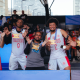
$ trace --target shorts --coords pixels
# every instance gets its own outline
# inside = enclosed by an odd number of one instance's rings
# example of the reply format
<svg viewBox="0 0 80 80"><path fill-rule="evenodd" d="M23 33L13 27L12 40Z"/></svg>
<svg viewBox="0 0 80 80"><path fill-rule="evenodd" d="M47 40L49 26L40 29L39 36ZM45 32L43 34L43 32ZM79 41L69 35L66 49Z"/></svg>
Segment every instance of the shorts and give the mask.
<svg viewBox="0 0 80 80"><path fill-rule="evenodd" d="M12 52L10 57L9 64L9 70L14 70L18 68L18 64L20 64L21 68L24 70L25 70L27 62L27 59L25 54L19 55L21 56L15 56Z"/></svg>
<svg viewBox="0 0 80 80"><path fill-rule="evenodd" d="M48 69L51 70L57 70L57 63L58 65L60 70L65 70L63 69L67 67L71 65L70 64L69 60L67 56L66 56L62 58L54 59L49 61Z"/></svg>

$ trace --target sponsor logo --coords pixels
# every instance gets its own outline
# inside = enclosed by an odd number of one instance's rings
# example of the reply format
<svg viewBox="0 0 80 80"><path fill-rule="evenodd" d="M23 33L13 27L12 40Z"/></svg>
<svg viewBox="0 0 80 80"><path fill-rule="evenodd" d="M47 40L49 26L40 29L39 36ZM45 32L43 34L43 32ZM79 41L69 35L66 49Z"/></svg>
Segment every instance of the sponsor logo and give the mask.
<svg viewBox="0 0 80 80"><path fill-rule="evenodd" d="M65 65L65 62L63 62L63 65Z"/></svg>
<svg viewBox="0 0 80 80"><path fill-rule="evenodd" d="M50 40L50 37L47 39Z"/></svg>
<svg viewBox="0 0 80 80"><path fill-rule="evenodd" d="M25 41L22 39L17 39L13 38L13 42L17 42L22 43Z"/></svg>
<svg viewBox="0 0 80 80"><path fill-rule="evenodd" d="M12 37L15 38L19 38L19 35L21 34L12 34Z"/></svg>
<svg viewBox="0 0 80 80"><path fill-rule="evenodd" d="M58 39L56 39L55 43L60 43L61 42L60 38Z"/></svg>

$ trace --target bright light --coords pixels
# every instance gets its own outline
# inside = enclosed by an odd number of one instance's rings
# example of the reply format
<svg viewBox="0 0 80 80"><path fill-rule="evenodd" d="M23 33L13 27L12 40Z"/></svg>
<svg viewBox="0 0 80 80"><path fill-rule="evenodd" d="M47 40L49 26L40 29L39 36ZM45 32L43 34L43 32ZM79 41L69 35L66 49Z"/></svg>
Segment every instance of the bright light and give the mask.
<svg viewBox="0 0 80 80"><path fill-rule="evenodd" d="M54 0L54 2L51 8L52 15L73 15L73 0ZM53 0L48 0L49 6L49 8Z"/></svg>

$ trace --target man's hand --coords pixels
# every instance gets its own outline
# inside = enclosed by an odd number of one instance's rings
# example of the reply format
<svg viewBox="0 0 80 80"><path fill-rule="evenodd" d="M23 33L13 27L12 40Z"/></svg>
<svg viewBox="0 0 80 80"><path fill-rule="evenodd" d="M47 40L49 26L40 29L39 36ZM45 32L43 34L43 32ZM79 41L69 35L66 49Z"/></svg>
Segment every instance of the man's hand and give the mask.
<svg viewBox="0 0 80 80"><path fill-rule="evenodd" d="M25 39L26 37L26 36L28 33L27 29L23 34L22 32L22 35Z"/></svg>
<svg viewBox="0 0 80 80"><path fill-rule="evenodd" d="M4 29L5 30L3 30L7 37L10 33L10 32L6 26Z"/></svg>
<svg viewBox="0 0 80 80"><path fill-rule="evenodd" d="M26 41L29 43L27 44L31 44L32 40L29 39L29 35L27 38L26 36Z"/></svg>
<svg viewBox="0 0 80 80"><path fill-rule="evenodd" d="M70 40L66 43L70 43L68 44L74 47L76 47L77 44L76 41Z"/></svg>
<svg viewBox="0 0 80 80"><path fill-rule="evenodd" d="M47 44L48 40L47 39L42 43L42 47L46 45L44 44Z"/></svg>
<svg viewBox="0 0 80 80"><path fill-rule="evenodd" d="M2 33L1 34L2 39L5 35L5 32L4 32Z"/></svg>

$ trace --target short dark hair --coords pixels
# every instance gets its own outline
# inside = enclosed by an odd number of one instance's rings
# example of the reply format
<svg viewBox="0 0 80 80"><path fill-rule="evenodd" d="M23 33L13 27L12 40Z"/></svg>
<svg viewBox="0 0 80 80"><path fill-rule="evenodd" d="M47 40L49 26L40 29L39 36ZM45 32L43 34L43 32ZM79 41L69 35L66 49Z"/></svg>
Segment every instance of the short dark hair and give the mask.
<svg viewBox="0 0 80 80"><path fill-rule="evenodd" d="M50 23L54 22L58 27L59 21L57 19L52 17L53 18L48 19L47 23L46 24L47 27L49 27L49 23Z"/></svg>
<svg viewBox="0 0 80 80"><path fill-rule="evenodd" d="M10 23L8 24L12 26L12 24Z"/></svg>
<svg viewBox="0 0 80 80"><path fill-rule="evenodd" d="M7 20L9 19L11 18L7 18Z"/></svg>
<svg viewBox="0 0 80 80"><path fill-rule="evenodd" d="M23 24L25 22L21 19L18 19L17 22L20 20L22 20Z"/></svg>
<svg viewBox="0 0 80 80"><path fill-rule="evenodd" d="M26 25L31 28L31 27L28 23L24 23L24 25Z"/></svg>
<svg viewBox="0 0 80 80"><path fill-rule="evenodd" d="M42 37L42 33L40 31L36 31L35 34L38 32L41 33L41 37Z"/></svg>
<svg viewBox="0 0 80 80"><path fill-rule="evenodd" d="M16 11L16 12L18 11L14 10L12 11Z"/></svg>

